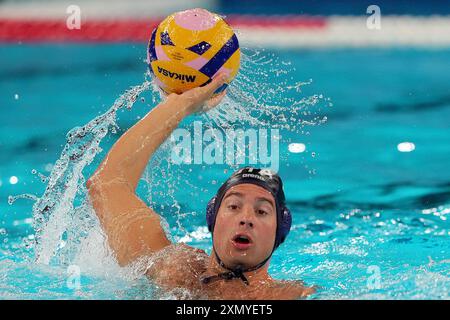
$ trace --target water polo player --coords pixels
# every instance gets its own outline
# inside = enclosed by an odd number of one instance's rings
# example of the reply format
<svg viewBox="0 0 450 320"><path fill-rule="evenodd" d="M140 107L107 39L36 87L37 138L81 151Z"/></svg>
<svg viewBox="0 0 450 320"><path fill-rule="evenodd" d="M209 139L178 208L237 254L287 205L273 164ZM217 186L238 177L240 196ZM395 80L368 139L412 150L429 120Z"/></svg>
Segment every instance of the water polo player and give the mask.
<svg viewBox="0 0 450 320"><path fill-rule="evenodd" d="M266 170L247 167L236 172L221 186L216 195L209 203L206 210L207 224L213 236L213 248L210 257L204 251L179 243L171 243L160 224L160 217L153 209L148 207L135 193L140 178L153 154L185 117L215 107L224 96L225 91L213 97L213 93L224 84L226 76L221 75L205 86L192 89L180 94L171 94L124 134L114 145L87 184L93 207L101 223L109 244L118 262L122 266L150 257L152 262L145 274L161 287L168 290L181 288L190 291L190 297L217 299L292 299L304 297L313 292L314 288L304 287L300 281L281 281L271 278L268 271L271 256L276 248L283 242L289 231L291 223L291 215L286 207L282 182L278 175Z"/></svg>

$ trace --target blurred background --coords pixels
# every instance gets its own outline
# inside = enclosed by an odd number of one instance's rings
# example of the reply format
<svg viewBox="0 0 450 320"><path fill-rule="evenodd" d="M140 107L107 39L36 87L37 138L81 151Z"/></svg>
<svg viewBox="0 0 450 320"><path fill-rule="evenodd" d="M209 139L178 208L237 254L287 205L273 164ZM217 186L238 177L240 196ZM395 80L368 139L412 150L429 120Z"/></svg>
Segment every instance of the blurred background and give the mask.
<svg viewBox="0 0 450 320"><path fill-rule="evenodd" d="M297 229L310 232L310 238L294 238L288 246L295 247L295 239L303 239L307 249L297 247L298 264L312 267L279 269L294 277L300 275L311 281L320 282L328 267L321 264L324 257L317 246L308 247L308 243L321 243L336 238L338 221L345 223L354 216L355 238L366 235L368 244L355 244L363 252L385 252L386 256L374 254L364 265L390 260L393 266L412 259L411 266L427 265L429 255L436 259L448 259L450 192L450 1L372 1L358 0L330 1L249 0L93 1L3 1L0 7L0 261L20 260L32 255L24 249L23 239L33 240L32 200L22 199L8 205L8 196L29 194L41 197L47 187L49 176L66 143L66 134L74 127L82 126L109 109L119 95L130 87L143 83L147 69L146 49L151 30L168 14L190 8L201 7L223 15L236 31L244 52L262 52L270 81L276 82L275 71L286 71L293 81L313 81L298 93L298 99L315 95L327 97L332 104L316 113L327 118L327 124L310 127L304 135L284 133L288 138L280 147L283 157L280 173L285 179L287 197L290 205L299 215ZM197 211L195 228L185 225L194 244L208 248L205 238L196 239L194 234L203 223L203 208L218 186L199 178L204 170L194 166L190 176L204 193L190 194L182 187L174 193L184 211ZM145 100L138 100L131 110L121 110L118 114L119 129L105 140L105 150L129 127L155 105L152 97L144 94ZM448 273L446 280L432 288L418 289L415 297L448 297ZM360 287L340 287L331 271L323 285L333 287L336 293ZM12 279L17 271L8 263L0 266L0 272ZM391 290L401 297L412 298L406 292L412 288L397 287L392 281ZM373 235L379 239L393 237L392 247L380 249ZM31 294L33 285L20 289L9 288L11 295ZM209 167L207 176L222 180L227 174ZM86 178L105 154L104 151L84 173ZM342 238L344 246L352 242L348 234ZM340 283L351 281L353 273L349 273ZM332 271L345 274L340 265ZM298 151L297 145L307 146L305 150ZM355 260L366 256L357 252ZM192 196L198 197L199 201L190 201ZM165 202L156 196L152 200Z"/></svg>

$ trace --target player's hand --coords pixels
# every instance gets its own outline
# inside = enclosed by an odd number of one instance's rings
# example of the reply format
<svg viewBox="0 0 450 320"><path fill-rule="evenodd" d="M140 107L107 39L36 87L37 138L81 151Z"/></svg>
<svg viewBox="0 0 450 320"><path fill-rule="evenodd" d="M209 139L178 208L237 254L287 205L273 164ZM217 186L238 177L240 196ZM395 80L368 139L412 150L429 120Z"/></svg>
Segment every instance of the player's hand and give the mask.
<svg viewBox="0 0 450 320"><path fill-rule="evenodd" d="M179 103L185 108L188 115L201 112L205 112L217 106L221 101L226 94L226 90L217 95L213 96L214 92L224 84L228 75L222 74L217 76L208 84L204 86L191 89L181 94L170 94L168 97L169 100L175 100Z"/></svg>

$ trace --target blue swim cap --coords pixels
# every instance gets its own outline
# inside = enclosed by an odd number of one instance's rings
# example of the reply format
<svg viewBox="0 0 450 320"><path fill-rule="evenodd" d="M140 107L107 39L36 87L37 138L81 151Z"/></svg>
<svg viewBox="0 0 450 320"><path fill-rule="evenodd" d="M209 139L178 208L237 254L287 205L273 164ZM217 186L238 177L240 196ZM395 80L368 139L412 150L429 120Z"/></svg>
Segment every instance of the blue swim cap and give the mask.
<svg viewBox="0 0 450 320"><path fill-rule="evenodd" d="M244 167L231 175L219 189L216 195L208 202L206 213L206 218L209 231L213 233L217 214L222 200L227 190L234 186L241 184L248 183L257 185L269 191L273 196L276 202L277 220L277 229L274 247L272 252L283 242L289 233L292 221L290 210L286 207L282 181L278 175L270 170L250 167Z"/></svg>

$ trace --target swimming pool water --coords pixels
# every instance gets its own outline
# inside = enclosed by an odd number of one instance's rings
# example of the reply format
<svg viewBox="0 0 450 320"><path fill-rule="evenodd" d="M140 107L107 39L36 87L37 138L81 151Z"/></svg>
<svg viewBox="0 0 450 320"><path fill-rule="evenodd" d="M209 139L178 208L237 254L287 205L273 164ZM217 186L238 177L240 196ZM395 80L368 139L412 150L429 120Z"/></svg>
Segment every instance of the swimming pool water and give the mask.
<svg viewBox="0 0 450 320"><path fill-rule="evenodd" d="M450 50L401 49L355 49L272 51L276 56L291 63L296 80L314 79L299 95L322 94L332 99L333 107L319 111L328 118L327 124L308 128L309 134L300 135L281 131L288 141L305 143L306 153L289 153L286 140L279 146L284 159L280 165L280 175L284 180L287 199L293 213L293 227L287 240L274 255L270 271L275 278L302 280L322 287L312 298L375 298L386 299L449 298L450 282L450 173L448 166L450 155L450 93L449 84ZM75 260L49 266L34 263L33 247L25 244L33 239L31 212L33 202L23 199L8 206L7 196L28 193L42 195L46 186L31 169L47 175L58 158L65 143L65 135L71 128L83 125L96 116L106 111L116 98L130 86L142 83L145 70L145 45L127 44L2 45L0 68L0 298L85 298L118 299L155 298L154 288L143 279L128 279L115 264L99 265L94 258L105 248L87 247ZM221 167L206 169L192 164L183 177L199 188L194 191L181 187L172 193L185 215L178 219L170 208L171 200L157 195L165 190L159 185L152 191L155 195L152 201L167 205L163 213L170 225L173 238L210 251L210 238L205 228L204 209L207 202L227 175ZM105 142L105 150L128 127L154 105L147 95L145 102L138 100L131 110L119 111L120 131ZM78 291L67 285L69 264L81 266L81 285ZM396 145L406 141L413 142L416 150L408 153L399 152ZM86 178L100 160L100 156L84 173ZM10 182L12 175L18 178L16 185ZM193 195L200 201L191 202ZM93 231L92 237L101 237Z"/></svg>

